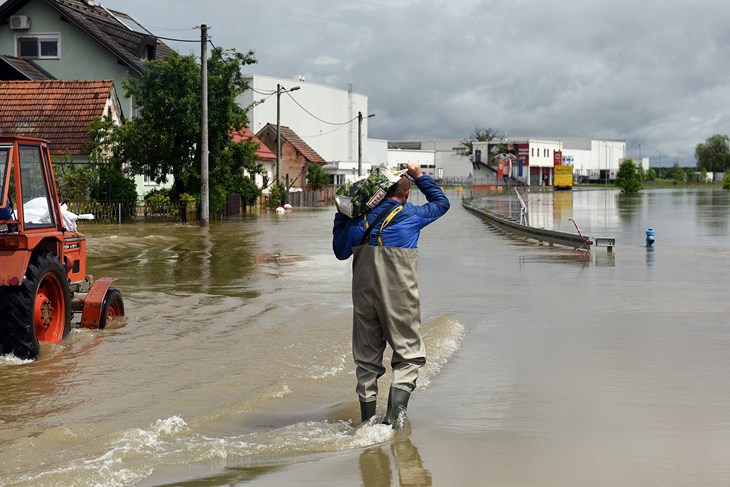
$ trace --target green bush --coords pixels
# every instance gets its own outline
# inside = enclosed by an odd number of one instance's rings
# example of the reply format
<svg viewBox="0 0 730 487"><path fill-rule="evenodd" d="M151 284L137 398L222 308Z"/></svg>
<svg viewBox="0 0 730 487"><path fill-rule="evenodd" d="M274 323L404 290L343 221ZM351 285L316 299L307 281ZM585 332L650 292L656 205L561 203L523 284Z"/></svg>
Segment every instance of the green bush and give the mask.
<svg viewBox="0 0 730 487"><path fill-rule="evenodd" d="M616 186L620 188L622 192L628 194L637 192L642 188L641 181L641 176L632 159L625 159L620 165L616 177Z"/></svg>
<svg viewBox="0 0 730 487"><path fill-rule="evenodd" d="M224 187L219 185L215 185L210 187L209 211L211 216L216 215L220 215L223 211L226 205L227 201L227 196L228 194Z"/></svg>
<svg viewBox="0 0 730 487"><path fill-rule="evenodd" d="M285 201L286 191L283 185L279 184L280 185L273 185L270 192L268 202L268 206L271 208L275 208L283 205Z"/></svg>
<svg viewBox="0 0 730 487"><path fill-rule="evenodd" d="M328 185L331 177L326 173L320 164L310 163L307 167L308 171L307 176L308 183L312 190L319 190Z"/></svg>

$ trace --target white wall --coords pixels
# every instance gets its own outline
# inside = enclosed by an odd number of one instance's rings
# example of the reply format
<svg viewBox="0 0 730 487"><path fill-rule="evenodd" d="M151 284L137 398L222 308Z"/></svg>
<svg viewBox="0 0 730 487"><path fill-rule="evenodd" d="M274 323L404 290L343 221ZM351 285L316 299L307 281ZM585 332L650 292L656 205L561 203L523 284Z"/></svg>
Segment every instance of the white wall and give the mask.
<svg viewBox="0 0 730 487"><path fill-rule="evenodd" d="M279 96L280 108L280 125L290 127L313 149L327 161L358 161L358 111L364 115L361 126L362 140L362 160L375 163L374 159L382 154L369 154L369 150L378 146L367 143L368 124L378 119L368 118L368 97L345 89L340 89L296 79L287 79L258 75L253 75L248 78L252 89L247 91L238 100L240 106L248 108L256 101L265 100L248 111L249 129L256 133L268 123L277 124L277 84L288 90L296 86L301 88L290 93L283 93Z"/></svg>
<svg viewBox="0 0 730 487"><path fill-rule="evenodd" d="M387 154L388 160L388 167L396 169L408 163L415 163L420 165L424 173L429 175L435 178L435 168L434 164L435 158L435 154L433 150L415 150L393 149L389 149Z"/></svg>
<svg viewBox="0 0 730 487"><path fill-rule="evenodd" d="M363 153L367 152L368 156L368 160L372 162L373 167L388 162L388 141L383 139L365 139Z"/></svg>
<svg viewBox="0 0 730 487"><path fill-rule="evenodd" d="M625 141L619 140L592 140L591 158L588 169L589 171L599 171L608 169L611 175L611 179L615 178L615 175L618 170L620 164L626 157L626 145Z"/></svg>
<svg viewBox="0 0 730 487"><path fill-rule="evenodd" d="M554 167L554 155L556 151L562 150L562 142L558 140L533 139L529 139L529 167Z"/></svg>

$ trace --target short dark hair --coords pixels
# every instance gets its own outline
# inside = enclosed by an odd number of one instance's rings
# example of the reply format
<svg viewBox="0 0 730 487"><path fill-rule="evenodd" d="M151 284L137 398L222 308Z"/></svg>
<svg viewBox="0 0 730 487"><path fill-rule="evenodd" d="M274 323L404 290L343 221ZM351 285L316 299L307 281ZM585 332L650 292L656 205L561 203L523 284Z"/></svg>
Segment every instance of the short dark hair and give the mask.
<svg viewBox="0 0 730 487"><path fill-rule="evenodd" d="M402 198L406 196L409 189L411 185L408 177L404 175L400 179L397 183L390 188L386 196L386 197L391 198L395 197Z"/></svg>

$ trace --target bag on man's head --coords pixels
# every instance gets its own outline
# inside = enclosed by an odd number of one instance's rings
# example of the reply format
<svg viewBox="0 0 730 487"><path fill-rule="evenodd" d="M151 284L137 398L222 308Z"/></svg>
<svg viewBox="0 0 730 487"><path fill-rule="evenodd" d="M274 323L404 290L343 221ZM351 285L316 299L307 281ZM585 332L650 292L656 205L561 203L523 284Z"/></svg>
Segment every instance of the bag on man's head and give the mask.
<svg viewBox="0 0 730 487"><path fill-rule="evenodd" d="M381 165L372 170L370 174L366 177L357 181L347 183L337 190L335 200L338 211L351 218L357 217L367 212L379 204L385 197L389 189L399 181L405 170L393 171L384 164Z"/></svg>

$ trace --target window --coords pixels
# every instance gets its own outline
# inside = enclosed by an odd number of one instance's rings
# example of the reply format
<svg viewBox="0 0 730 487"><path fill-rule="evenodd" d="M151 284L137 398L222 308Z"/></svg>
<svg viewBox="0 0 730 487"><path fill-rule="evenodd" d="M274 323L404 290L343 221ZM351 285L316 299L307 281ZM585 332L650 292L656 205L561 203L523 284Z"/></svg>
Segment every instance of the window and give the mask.
<svg viewBox="0 0 730 487"><path fill-rule="evenodd" d="M60 58L60 34L43 34L39 35L20 35L16 37L17 47L16 49L18 57L34 59L56 59Z"/></svg>
<svg viewBox="0 0 730 487"><path fill-rule="evenodd" d="M51 211L50 197L44 169L46 166L39 147L29 146L21 146L19 150L20 154L22 191L24 220L27 228L38 227L55 227L54 215Z"/></svg>

